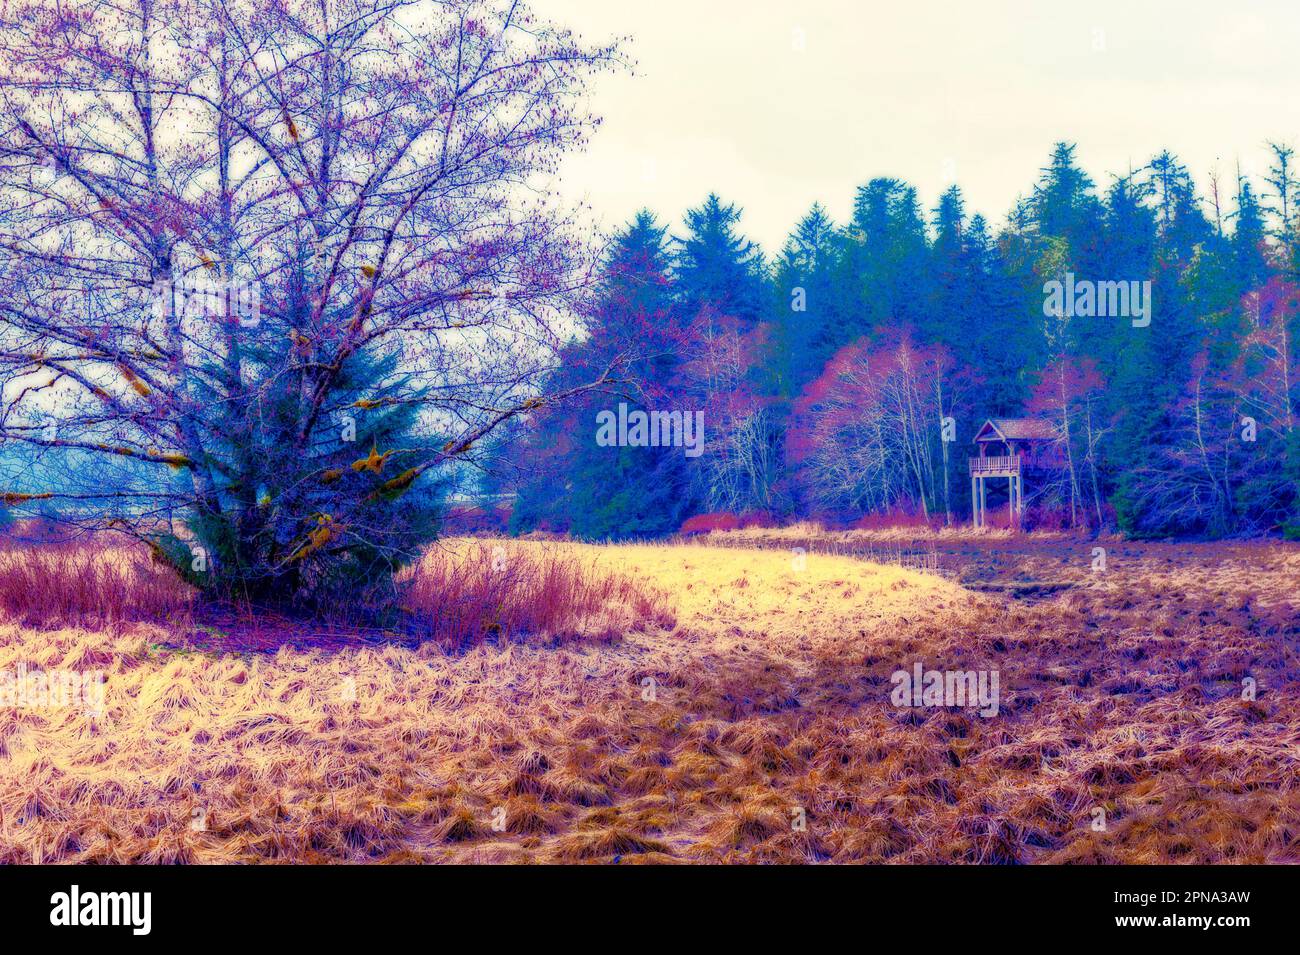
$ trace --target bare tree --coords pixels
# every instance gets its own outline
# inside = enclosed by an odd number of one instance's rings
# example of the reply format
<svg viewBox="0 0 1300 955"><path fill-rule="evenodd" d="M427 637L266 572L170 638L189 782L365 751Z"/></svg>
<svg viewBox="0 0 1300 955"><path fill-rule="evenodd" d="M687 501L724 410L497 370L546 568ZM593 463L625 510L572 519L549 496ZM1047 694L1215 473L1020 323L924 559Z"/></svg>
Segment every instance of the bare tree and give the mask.
<svg viewBox="0 0 1300 955"><path fill-rule="evenodd" d="M221 554L205 584L262 596L299 591L321 577L320 568L368 553L386 567L403 556L392 509L430 470L473 460L485 436L528 409L563 397L535 392L557 348L574 331L569 316L586 283L586 249L542 186L560 154L579 145L595 122L579 104L591 75L618 62L616 47L588 47L514 3L470 0L131 0L51 4L5 0L0 18L0 372L4 377L0 440L61 456L75 470L116 469L112 491L49 487L8 494L11 504L33 495L95 503L94 521L121 520L138 534L185 517L196 540Z"/></svg>
<svg viewBox="0 0 1300 955"><path fill-rule="evenodd" d="M954 391L944 385L951 364L942 349L917 347L906 338L873 351L865 341L843 348L827 365L822 375L807 388L797 403L789 437L791 456L799 466L802 484L816 509L850 514L899 507L918 507L927 519L943 499L944 508L950 506L939 485L947 476L941 430L943 418L950 414Z"/></svg>
<svg viewBox="0 0 1300 955"><path fill-rule="evenodd" d="M1085 468L1092 499L1091 506L1098 528L1102 522L1102 514L1097 452L1106 430L1094 416L1094 404L1105 385L1092 360L1071 358L1059 354L1043 370L1029 406L1031 411L1046 415L1054 426L1056 456L1061 462L1059 495L1068 502L1071 526L1086 525L1088 505L1084 498L1082 476Z"/></svg>
<svg viewBox="0 0 1300 955"><path fill-rule="evenodd" d="M778 468L776 428L768 402L752 387L751 371L767 343L761 329L744 333L735 319L717 315L706 307L691 324L680 350L689 356L682 364L676 396L694 410L702 410L707 434L699 467L693 469L696 499L702 501L710 511L740 512L769 507Z"/></svg>

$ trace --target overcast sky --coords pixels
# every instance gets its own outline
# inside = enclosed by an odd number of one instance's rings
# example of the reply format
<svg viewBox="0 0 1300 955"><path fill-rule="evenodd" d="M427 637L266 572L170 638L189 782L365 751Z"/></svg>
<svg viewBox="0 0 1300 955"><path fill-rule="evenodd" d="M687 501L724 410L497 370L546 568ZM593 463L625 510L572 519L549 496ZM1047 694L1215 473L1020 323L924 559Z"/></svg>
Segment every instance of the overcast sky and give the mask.
<svg viewBox="0 0 1300 955"><path fill-rule="evenodd" d="M1166 147L1176 152L1202 184L1215 166L1230 184L1237 163L1258 174L1267 168L1266 139L1300 144L1300 2L1223 2L1146 0L1089 0L1088 4L1037 0L968 0L885 2L874 0L533 0L533 7L592 41L630 33L636 74L598 77L592 105L606 119L586 153L565 160L559 188L570 199L590 202L602 227L616 227L645 205L677 227L683 211L713 190L744 208L743 227L772 254L796 221L818 199L842 223L856 186L877 175L897 176L915 184L927 209L951 180L962 186L969 207L1000 225L1017 196L1027 191L1057 139L1077 141L1079 160L1101 186Z"/></svg>

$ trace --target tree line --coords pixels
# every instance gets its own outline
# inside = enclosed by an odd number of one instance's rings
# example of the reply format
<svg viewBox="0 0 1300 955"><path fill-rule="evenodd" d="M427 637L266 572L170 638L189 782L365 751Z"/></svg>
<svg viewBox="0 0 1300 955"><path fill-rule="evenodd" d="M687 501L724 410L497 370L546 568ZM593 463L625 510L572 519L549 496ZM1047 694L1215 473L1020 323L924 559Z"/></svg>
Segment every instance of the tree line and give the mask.
<svg viewBox="0 0 1300 955"><path fill-rule="evenodd" d="M511 529L563 531L594 540L670 534L700 515L758 515L779 522L811 517L843 525L886 513L952 523L970 514L966 462L973 433L989 417L1037 417L1050 422L1060 467L1028 489L1031 521L1083 528L1112 527L1137 536L1300 533L1300 436L1294 411L1300 382L1297 181L1293 150L1270 143L1270 168L1258 183L1243 175L1202 189L1169 151L1101 186L1083 172L1071 143L1059 143L1033 186L998 228L968 209L955 184L927 211L911 185L896 178L876 178L857 189L849 221L837 224L818 203L798 222L776 257L768 257L743 234L740 208L714 195L686 213L682 233L674 235L651 210L642 211L612 238L582 334L568 344L546 390L557 391L619 361L629 370L620 383L532 413L500 448L492 489L515 492ZM672 447L601 446L594 440L596 415L622 401L644 410L703 411L705 448L694 460ZM1103 314L1131 290L1147 313L1141 316ZM1088 288L1077 307L1061 307L1061 289Z"/></svg>

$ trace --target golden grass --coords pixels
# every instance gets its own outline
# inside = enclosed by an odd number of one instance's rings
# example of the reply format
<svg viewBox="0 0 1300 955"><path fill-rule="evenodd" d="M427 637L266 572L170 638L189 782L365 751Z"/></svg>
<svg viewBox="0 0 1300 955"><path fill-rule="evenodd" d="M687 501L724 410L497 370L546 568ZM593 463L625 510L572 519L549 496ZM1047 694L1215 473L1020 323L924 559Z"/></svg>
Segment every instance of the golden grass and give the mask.
<svg viewBox="0 0 1300 955"><path fill-rule="evenodd" d="M610 607L618 626L589 620L566 640L501 641L449 652L435 643L295 649L237 655L188 651L162 626L34 631L18 623L0 624L0 668L103 669L106 707L99 717L74 709L8 709L0 720L0 861L137 862L360 861L530 862L1300 862L1300 697L1296 694L1297 550L1279 544L1191 556L1176 546L1114 561L1105 580L1076 573L1075 588L1040 604L969 592L941 577L813 553L803 563L782 550L562 545L567 558L628 579L649 580L671 596L671 615ZM900 710L889 704L890 672L919 660L929 667L1000 670L1003 702L997 718L959 710ZM1258 680L1259 699L1241 700L1241 680ZM1098 807L1105 811L1105 830L1092 828Z"/></svg>

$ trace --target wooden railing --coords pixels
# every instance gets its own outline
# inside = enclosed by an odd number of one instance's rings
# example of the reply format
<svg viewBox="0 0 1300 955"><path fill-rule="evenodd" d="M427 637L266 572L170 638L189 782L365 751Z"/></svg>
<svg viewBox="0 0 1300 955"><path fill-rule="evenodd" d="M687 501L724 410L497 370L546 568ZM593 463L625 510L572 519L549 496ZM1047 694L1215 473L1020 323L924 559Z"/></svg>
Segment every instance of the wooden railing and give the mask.
<svg viewBox="0 0 1300 955"><path fill-rule="evenodd" d="M969 459L970 474L977 476L982 475L986 476L991 475L1007 476L1007 475L1020 472L1022 459L1020 455L1012 456L996 456L974 457Z"/></svg>

